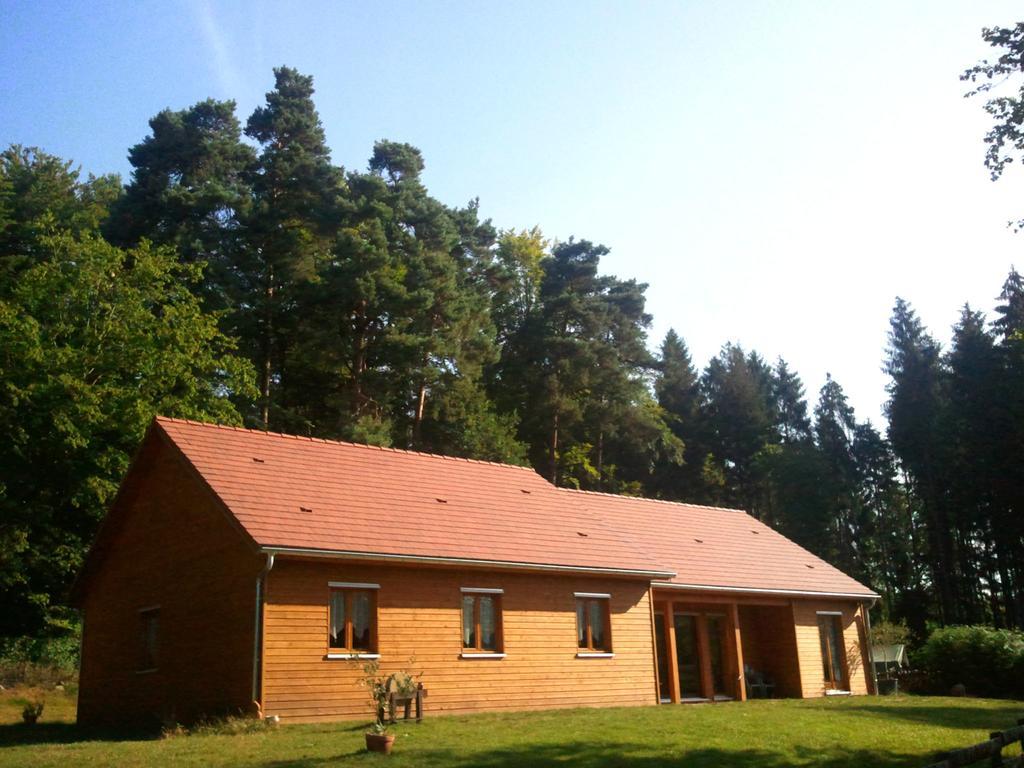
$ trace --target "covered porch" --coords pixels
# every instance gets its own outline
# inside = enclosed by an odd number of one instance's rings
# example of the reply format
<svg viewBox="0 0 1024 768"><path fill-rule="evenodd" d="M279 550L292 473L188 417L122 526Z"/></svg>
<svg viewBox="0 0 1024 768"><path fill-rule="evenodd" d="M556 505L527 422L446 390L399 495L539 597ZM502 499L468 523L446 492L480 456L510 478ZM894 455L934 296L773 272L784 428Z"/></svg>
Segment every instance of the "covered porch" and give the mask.
<svg viewBox="0 0 1024 768"><path fill-rule="evenodd" d="M797 642L792 605L788 599L756 596L707 594L655 588L653 598L655 645L660 703L689 703L743 700L752 697L798 697L802 695Z"/></svg>

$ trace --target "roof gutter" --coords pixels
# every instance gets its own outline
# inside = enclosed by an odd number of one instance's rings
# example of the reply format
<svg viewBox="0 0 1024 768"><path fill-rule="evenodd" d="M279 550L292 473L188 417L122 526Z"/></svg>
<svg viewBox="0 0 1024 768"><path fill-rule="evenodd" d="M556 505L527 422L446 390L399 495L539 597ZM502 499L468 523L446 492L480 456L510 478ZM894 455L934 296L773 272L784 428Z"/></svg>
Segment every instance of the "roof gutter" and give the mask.
<svg viewBox="0 0 1024 768"><path fill-rule="evenodd" d="M261 685L263 618L265 585L266 579L275 562L275 554L267 551L265 565L256 579L255 600L255 616L252 681L252 701L257 710L262 712L262 694Z"/></svg>
<svg viewBox="0 0 1024 768"><path fill-rule="evenodd" d="M710 591L737 594L757 594L799 597L816 597L849 599L873 603L880 596L873 593L848 593L760 588L689 584L683 584L672 582L663 582L655 581L651 583L655 588L691 591Z"/></svg>
<svg viewBox="0 0 1024 768"><path fill-rule="evenodd" d="M287 555L373 561L385 561L403 563L420 563L477 567L494 567L517 570L546 571L636 577L641 577L649 579L675 577L675 573L667 571L657 571L637 569L622 569L591 566L580 566L450 557L411 555L403 555L293 547L263 546L260 551L272 555Z"/></svg>
<svg viewBox="0 0 1024 768"><path fill-rule="evenodd" d="M872 690L875 695L879 695L878 686L877 672L874 660L873 645L870 612L877 602L878 598L871 600L870 604L865 605L863 610L865 621L866 637L866 641L871 674L872 686Z"/></svg>

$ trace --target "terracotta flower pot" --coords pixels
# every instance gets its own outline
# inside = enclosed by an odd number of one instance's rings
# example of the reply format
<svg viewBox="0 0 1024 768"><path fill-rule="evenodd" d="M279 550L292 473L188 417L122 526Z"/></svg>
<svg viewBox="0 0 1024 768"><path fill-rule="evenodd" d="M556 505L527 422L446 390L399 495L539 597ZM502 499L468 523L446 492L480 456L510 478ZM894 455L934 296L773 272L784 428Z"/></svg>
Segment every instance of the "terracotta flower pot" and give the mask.
<svg viewBox="0 0 1024 768"><path fill-rule="evenodd" d="M390 754L392 750L395 736L391 734L383 734L365 733L367 750L386 754Z"/></svg>

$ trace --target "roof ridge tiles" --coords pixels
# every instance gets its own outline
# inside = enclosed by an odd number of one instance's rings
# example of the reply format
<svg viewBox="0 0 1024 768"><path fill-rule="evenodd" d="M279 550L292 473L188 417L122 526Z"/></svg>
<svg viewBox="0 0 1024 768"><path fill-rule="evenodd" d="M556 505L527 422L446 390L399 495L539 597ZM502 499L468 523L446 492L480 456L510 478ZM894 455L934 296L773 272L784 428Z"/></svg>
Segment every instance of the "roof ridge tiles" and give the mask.
<svg viewBox="0 0 1024 768"><path fill-rule="evenodd" d="M364 449L372 451L389 452L400 454L425 457L529 471L536 474L531 467L492 461L446 455L408 449L372 445L361 443L290 434L268 430L256 429L176 417L157 415L156 421L189 425L270 437L284 438L308 442Z"/></svg>
<svg viewBox="0 0 1024 768"><path fill-rule="evenodd" d="M639 496L632 496L607 492L596 491L563 487L557 487L558 490L574 493L585 494L608 497L619 499L633 500L645 502L653 502L678 507L690 507L718 511L734 512L749 515L745 510L739 508L735 508L700 504L688 502L683 502Z"/></svg>

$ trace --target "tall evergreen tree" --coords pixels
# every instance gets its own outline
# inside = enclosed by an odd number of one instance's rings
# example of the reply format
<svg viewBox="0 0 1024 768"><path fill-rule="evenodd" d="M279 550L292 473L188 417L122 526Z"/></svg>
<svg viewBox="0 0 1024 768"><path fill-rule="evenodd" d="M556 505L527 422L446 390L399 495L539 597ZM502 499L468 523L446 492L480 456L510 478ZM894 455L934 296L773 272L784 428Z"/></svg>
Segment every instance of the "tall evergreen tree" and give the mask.
<svg viewBox="0 0 1024 768"><path fill-rule="evenodd" d="M530 462L554 482L601 489L634 489L651 470L656 453L679 454L681 445L665 426L663 416L647 392L646 377L655 365L645 343L650 319L644 308L644 285L598 274L599 261L609 250L584 240L556 245L541 264L544 274L536 306L520 329L505 346L495 377L505 388L502 410L521 414L520 436L530 447ZM628 464L628 479L619 472Z"/></svg>
<svg viewBox="0 0 1024 768"><path fill-rule="evenodd" d="M811 425L808 416L803 383L797 373L790 370L786 361L779 356L775 368L772 389L773 398L776 408L777 427L783 443L795 443L811 439Z"/></svg>
<svg viewBox="0 0 1024 768"><path fill-rule="evenodd" d="M201 286L204 299L214 308L225 308L240 300L235 277L244 244L241 231L251 205L252 192L250 183L256 159L253 149L242 142L234 101L206 100L181 111L164 110L149 121L151 134L129 150L129 160L133 168L132 177L104 230L110 242L135 247L143 237L155 243L173 245L184 263L206 263L206 274Z"/></svg>
<svg viewBox="0 0 1024 768"><path fill-rule="evenodd" d="M831 559L850 573L861 570L858 566L862 562L860 549L863 527L856 493L857 485L856 459L854 453L854 439L857 427L854 414L840 385L827 374L814 413L814 433L825 471L821 480L826 489L829 507Z"/></svg>
<svg viewBox="0 0 1024 768"><path fill-rule="evenodd" d="M857 478L856 501L862 512L858 543L858 561L855 573L878 589L883 597L881 608L882 616L887 619L905 619L920 637L924 635L930 607L929 601L923 598L920 575L920 557L915 519L898 476L897 461L888 443L869 421L856 425L851 447Z"/></svg>
<svg viewBox="0 0 1024 768"><path fill-rule="evenodd" d="M708 451L706 432L708 428L703 412L699 378L684 340L671 328L662 342L659 373L654 388L658 404L664 413L667 424L682 445L684 451L682 464L670 461L660 463L652 485L654 491L663 498L698 503L708 503L717 495L717 482L721 475L707 472L709 461L714 462Z"/></svg>
<svg viewBox="0 0 1024 768"><path fill-rule="evenodd" d="M979 621L985 618L981 604L983 597L979 584L983 578L987 583L985 591L990 599L988 613L992 619L1002 622L1005 614L1013 624L1013 602L1000 605L1004 591L1012 592L1011 564L1005 544L1005 515L1001 514L992 492L998 485L998 451L993 437L1001 432L997 383L1001 377L993 336L986 330L984 316L965 305L954 328L952 345L944 360L949 402L943 419L944 483L948 490L951 508L956 509L957 567L964 621ZM986 542L983 552L978 551L977 542Z"/></svg>
<svg viewBox="0 0 1024 768"><path fill-rule="evenodd" d="M709 433L710 451L715 457L725 477L723 502L749 510L758 515L763 514L764 500L758 458L766 446L775 442L775 408L773 400L771 371L756 353L747 354L739 345L726 344L717 357L710 361L702 376L701 385L710 428Z"/></svg>
<svg viewBox="0 0 1024 768"><path fill-rule="evenodd" d="M904 299L898 297L891 320L885 371L892 379L888 386L889 398L886 407L889 424L888 434L894 450L908 473L915 499L923 511L926 522L930 579L937 593L940 617L945 621L958 621L960 611L954 567L956 560L952 522L942 479L941 435L940 426L945 403L939 345L926 331L914 311Z"/></svg>
<svg viewBox="0 0 1024 768"><path fill-rule="evenodd" d="M1004 560L1012 563L1014 585L1007 601L1013 606L1011 618L1018 626L1024 625L1024 511L1024 487L1018 479L1024 475L1024 279L1015 269L1011 269L1000 294L993 326L998 343L996 353L999 360L999 375L994 388L998 428L990 437L995 444L993 483L999 512L995 533L1004 551Z"/></svg>
<svg viewBox="0 0 1024 768"><path fill-rule="evenodd" d="M257 108L246 123L245 134L259 144L260 154L250 181L254 200L246 225L247 257L239 271L244 299L239 303L236 325L246 351L257 364L261 397L258 419L263 426L269 426L272 412L286 423L289 417L288 356L296 320L301 314L295 303L301 285L315 278L318 262L326 257L335 238L346 202L342 170L332 165L323 129L313 101L313 79L287 67L275 68L275 89L266 94L266 104Z"/></svg>

